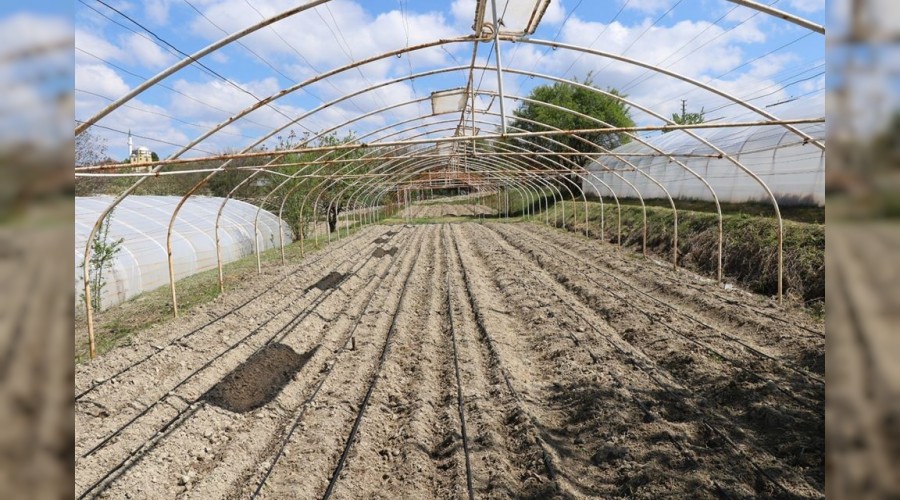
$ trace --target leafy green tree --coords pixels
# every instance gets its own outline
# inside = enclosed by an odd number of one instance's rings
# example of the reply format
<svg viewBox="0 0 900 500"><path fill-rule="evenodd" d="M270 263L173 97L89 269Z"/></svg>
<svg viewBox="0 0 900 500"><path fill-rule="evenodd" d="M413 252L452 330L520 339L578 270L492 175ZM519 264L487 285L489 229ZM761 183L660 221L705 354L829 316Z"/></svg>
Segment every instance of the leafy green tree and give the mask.
<svg viewBox="0 0 900 500"><path fill-rule="evenodd" d="M277 163L283 167L273 167L275 171L286 176L299 174L297 178L291 180L277 192L277 200L271 200L270 208L277 211L284 201L283 217L297 238L307 231L307 227L312 221L313 210L317 211L319 217L325 216L330 230L335 231L337 222L337 215L345 209L346 199L338 199L338 195L351 181L336 176L356 165L344 161L350 159L357 158L364 154L363 150L338 150L329 152L318 151L285 154ZM311 141L308 132L300 137L292 131L286 136L279 136L275 151L299 149L303 147L319 147L336 146L355 141L353 134L341 137L333 133ZM303 176L316 172L316 178ZM362 168L355 173L364 173L368 169ZM312 205L318 197L318 207ZM339 158L341 162L330 162ZM284 178L278 178L277 182L281 182ZM347 198L347 191L342 196ZM274 186L267 186L269 190Z"/></svg>
<svg viewBox="0 0 900 500"><path fill-rule="evenodd" d="M112 210L102 222L91 243L91 253L88 263L88 273L92 307L95 312L99 312L102 307L102 292L107 285L107 278L103 275L105 271L112 268L113 261L120 252L124 237L114 241L109 238L110 226L115 210ZM83 291L81 295L82 300L87 301ZM84 263L79 266L83 269Z"/></svg>
<svg viewBox="0 0 900 500"><path fill-rule="evenodd" d="M530 99L559 106L599 120L613 127L630 127L634 125L629 106L612 96L627 97L615 89L607 89L610 96L568 83L556 83L552 85L542 85L534 88L529 95ZM512 127L529 131L544 131L548 128L525 121L530 120L565 130L607 128L595 121L561 110L528 102L524 103L512 113L515 117L510 123ZM599 151L596 146L606 149L613 149L631 140L626 133L597 132L572 135L557 135L550 138L538 137L530 138L531 145L517 140L517 144L536 151L545 151L542 147L554 152L571 152L571 148L582 153L595 153ZM560 164L571 166L571 160L584 168L590 161L586 156L564 156L554 157ZM598 88L593 81L592 74L588 75L581 83L586 86ZM575 176L568 183L569 187L581 185ZM587 139L588 143L578 138ZM556 143L563 143L566 147Z"/></svg>
<svg viewBox="0 0 900 500"><path fill-rule="evenodd" d="M688 125L704 123L705 119L705 109L701 108L700 112L687 112L684 106L681 114L674 113L671 120L680 125ZM668 130L663 132L666 133L670 132L672 130Z"/></svg>

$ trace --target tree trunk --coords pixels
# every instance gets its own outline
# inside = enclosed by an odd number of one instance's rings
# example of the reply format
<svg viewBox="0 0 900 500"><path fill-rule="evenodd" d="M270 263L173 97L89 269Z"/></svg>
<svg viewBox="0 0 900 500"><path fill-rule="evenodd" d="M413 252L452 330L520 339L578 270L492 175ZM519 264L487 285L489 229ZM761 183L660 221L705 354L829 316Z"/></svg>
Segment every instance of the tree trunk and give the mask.
<svg viewBox="0 0 900 500"><path fill-rule="evenodd" d="M329 232L333 234L336 230L337 222L337 217L339 210L338 205L332 205L329 207L328 218L328 222Z"/></svg>

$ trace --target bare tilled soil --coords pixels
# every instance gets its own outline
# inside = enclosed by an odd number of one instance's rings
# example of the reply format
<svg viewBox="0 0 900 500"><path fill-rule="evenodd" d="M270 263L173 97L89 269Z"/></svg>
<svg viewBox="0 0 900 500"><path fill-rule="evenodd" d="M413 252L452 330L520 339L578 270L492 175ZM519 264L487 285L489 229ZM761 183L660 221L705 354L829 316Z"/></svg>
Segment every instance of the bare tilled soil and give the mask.
<svg viewBox="0 0 900 500"><path fill-rule="evenodd" d="M76 371L76 496L220 498L389 498L530 497L821 498L824 491L824 327L798 312L775 307L768 301L579 237L536 225L468 224L373 227L279 273L246 283L247 290L195 317L181 319L140 335L132 346L115 350Z"/></svg>
<svg viewBox="0 0 900 500"><path fill-rule="evenodd" d="M420 218L459 217L473 217L481 215L492 215L497 213L495 209L484 205L476 204L431 204L427 205L413 205L401 212L401 216L405 217Z"/></svg>

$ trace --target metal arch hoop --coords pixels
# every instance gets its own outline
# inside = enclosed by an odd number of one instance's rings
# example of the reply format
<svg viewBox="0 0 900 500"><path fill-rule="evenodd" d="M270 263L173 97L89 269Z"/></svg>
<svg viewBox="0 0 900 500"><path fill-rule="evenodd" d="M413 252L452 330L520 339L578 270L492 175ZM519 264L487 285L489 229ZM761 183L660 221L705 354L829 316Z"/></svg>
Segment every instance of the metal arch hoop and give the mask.
<svg viewBox="0 0 900 500"><path fill-rule="evenodd" d="M183 68L195 60L251 33L280 20L327 2L329 0L315 0L306 4L284 12L222 39L169 67L108 106L76 128L76 134L80 134L103 117L163 79ZM747 103L715 88L658 67L616 55L579 47L540 40L523 39L519 41L581 51L635 65L682 80L717 94L760 114L775 119L775 117ZM783 225L776 201L774 203L779 222L779 300L781 300L782 278L782 260L781 253L783 234ZM787 124L781 124L820 148L824 150L824 145ZM470 41L477 43L481 38L469 36L461 39L440 41L431 45L442 45L456 41ZM410 48L389 53L398 54L416 49ZM131 193L136 186L131 187L117 201ZM91 311L88 311L90 333L92 333ZM274 101L281 95L268 98L265 103ZM354 62L355 67L371 61ZM90 302L89 289L86 293L86 302ZM327 78L327 74L322 74L317 79ZM734 159L726 155L730 161L737 163ZM210 131L209 135L214 134L218 129ZM755 177L748 169L747 173ZM103 221L102 215L97 221ZM742 2L746 5L753 2Z"/></svg>

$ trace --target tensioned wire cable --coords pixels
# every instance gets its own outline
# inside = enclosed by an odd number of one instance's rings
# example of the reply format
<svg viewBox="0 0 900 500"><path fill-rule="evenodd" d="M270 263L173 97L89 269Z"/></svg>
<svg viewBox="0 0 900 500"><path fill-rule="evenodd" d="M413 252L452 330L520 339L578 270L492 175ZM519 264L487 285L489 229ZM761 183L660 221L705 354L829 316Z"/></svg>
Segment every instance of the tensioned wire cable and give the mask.
<svg viewBox="0 0 900 500"><path fill-rule="evenodd" d="M91 126L94 127L126 135L130 134L134 137L180 148L186 148L186 145L176 143L161 139L143 135L135 134L111 127L99 124L95 124ZM192 151L196 151L212 155L218 154L195 147L188 148ZM75 122L80 124L85 122L75 118Z"/></svg>
<svg viewBox="0 0 900 500"><path fill-rule="evenodd" d="M191 59L193 63L203 68L215 77L220 79L229 85L250 96L258 102L263 101L253 93L227 78L217 72L178 48L145 26L126 14L102 0L94 0L115 12L140 28L158 40L176 51L184 57ZM293 119L270 102L264 105L291 121ZM299 126L311 133L314 132L303 125L298 123ZM87 5L83 0L78 1Z"/></svg>
<svg viewBox="0 0 900 500"><path fill-rule="evenodd" d="M679 0L660 16L640 34L623 50L618 54L623 56L642 38L663 19L667 16L685 0ZM604 70L614 63L614 61L610 61L596 72L601 75Z"/></svg>
<svg viewBox="0 0 900 500"><path fill-rule="evenodd" d="M190 122L165 113L136 106L127 103L122 105L123 107L146 113L164 117L185 125L191 126L205 130L208 130L208 125L202 125ZM103 99L112 102L116 99L94 92L76 87L73 89L77 92L82 93ZM242 134L225 130L218 132L225 135L229 135L241 137L248 139L255 139L255 137L249 136Z"/></svg>
<svg viewBox="0 0 900 500"><path fill-rule="evenodd" d="M305 64L317 74L321 74L322 73L308 58L286 39L276 30L275 25L271 25L266 28L270 31L298 56L303 62ZM249 0L243 0L247 5L259 15L260 19L267 19L258 8ZM335 90L340 93L342 91L336 86L332 80L326 79L327 83ZM352 100L347 101L356 108L360 113L364 112L360 106L356 102Z"/></svg>
<svg viewBox="0 0 900 500"><path fill-rule="evenodd" d="M327 2L324 6L334 24L335 32L319 11L319 7L312 9L319 17L331 33L339 47L348 58L351 63L355 63L356 61L351 48L345 37L341 28ZM374 86L369 79L363 72L361 67L356 66L355 70L369 86ZM382 106L388 106L380 90L372 94L377 97L381 102Z"/></svg>
<svg viewBox="0 0 900 500"><path fill-rule="evenodd" d="M241 41L237 40L235 43L246 50L271 69L287 81L292 83L296 83L296 80L285 74L277 68L269 61L261 55L253 50ZM214 22L188 0L181 0L186 4L211 25L226 35L231 34ZM321 103L326 102L320 97L304 86L302 90L319 101Z"/></svg>
<svg viewBox="0 0 900 500"><path fill-rule="evenodd" d="M199 99L160 82L155 85L156 86L182 96L207 107L225 114L227 116L232 116L237 112L227 110ZM86 50L76 46L75 50L83 53L98 60L111 67L126 74L146 82L148 78L128 70L94 54ZM247 122L262 128L268 128L260 123L246 118L242 119Z"/></svg>

